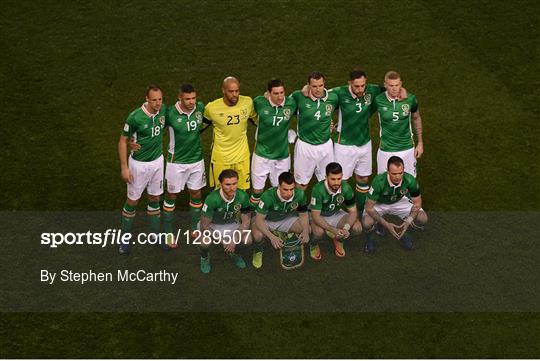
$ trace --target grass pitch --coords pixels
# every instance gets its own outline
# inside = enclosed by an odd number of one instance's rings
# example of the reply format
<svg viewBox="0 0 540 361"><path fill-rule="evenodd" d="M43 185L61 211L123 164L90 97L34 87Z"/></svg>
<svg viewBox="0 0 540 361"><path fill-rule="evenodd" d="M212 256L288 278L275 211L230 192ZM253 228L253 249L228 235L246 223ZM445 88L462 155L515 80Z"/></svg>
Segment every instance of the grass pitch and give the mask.
<svg viewBox="0 0 540 361"><path fill-rule="evenodd" d="M351 68L364 67L371 82L379 83L389 68L401 72L405 87L418 97L424 122L425 154L419 162L419 178L428 212L493 212L522 211L539 213L538 167L534 159L539 153L536 103L538 99L538 1L457 2L345 2L341 1L211 2L82 2L60 1L37 6L34 2L6 1L1 17L1 94L4 115L0 169L4 194L0 207L4 211L120 210L126 191L120 179L116 145L126 115L142 102L145 85L155 81L165 89L166 103L172 103L179 82L193 81L205 103L220 96L220 81L230 73L241 78L243 94L254 96L262 93L269 77L282 77L290 91L300 87L311 69L325 72L329 87L344 84ZM109 314L53 313L2 314L1 357L463 357L539 357L539 313L338 313L306 314L158 314L134 313ZM463 260L482 258L493 266L506 254L524 253L524 242L517 237L506 240L516 248L480 237L477 244L462 251ZM509 265L507 283L525 271L517 256ZM475 272L474 263L465 262L464 276ZM210 143L210 132L203 134L206 150ZM530 291L538 296L538 285ZM539 254L533 244L530 253ZM472 224L471 232L481 232ZM534 281L534 271L527 280Z"/></svg>

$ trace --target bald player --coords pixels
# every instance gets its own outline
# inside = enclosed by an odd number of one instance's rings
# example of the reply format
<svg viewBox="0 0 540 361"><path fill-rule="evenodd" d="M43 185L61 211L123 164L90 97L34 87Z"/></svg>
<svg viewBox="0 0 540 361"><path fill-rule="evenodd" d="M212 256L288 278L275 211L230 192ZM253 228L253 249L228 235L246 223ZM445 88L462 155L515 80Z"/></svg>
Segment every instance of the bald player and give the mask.
<svg viewBox="0 0 540 361"><path fill-rule="evenodd" d="M211 158L211 162L209 172L209 178L210 186L220 187L218 177L221 172L226 169L234 169L238 174L238 188L245 190L250 189L250 154L247 136L247 131L248 119L254 119L256 115L254 108L252 99L247 96L240 95L240 83L238 79L230 75L224 79L222 86L223 97L215 100L207 104L205 108L204 116L213 123L213 137Z"/></svg>

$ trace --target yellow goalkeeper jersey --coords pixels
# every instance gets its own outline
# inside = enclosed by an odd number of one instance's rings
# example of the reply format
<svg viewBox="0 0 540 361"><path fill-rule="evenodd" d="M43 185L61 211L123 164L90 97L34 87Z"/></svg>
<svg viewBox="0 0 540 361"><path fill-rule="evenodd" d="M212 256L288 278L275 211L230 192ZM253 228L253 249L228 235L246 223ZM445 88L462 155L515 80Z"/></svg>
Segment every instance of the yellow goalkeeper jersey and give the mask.
<svg viewBox="0 0 540 361"><path fill-rule="evenodd" d="M211 162L221 164L234 164L244 161L250 157L249 147L247 137L247 127L249 118L256 119L256 114L254 108L252 98L240 95L237 104L233 106L228 106L222 98L214 100L205 106L204 116L208 119L212 121L213 129L213 137Z"/></svg>

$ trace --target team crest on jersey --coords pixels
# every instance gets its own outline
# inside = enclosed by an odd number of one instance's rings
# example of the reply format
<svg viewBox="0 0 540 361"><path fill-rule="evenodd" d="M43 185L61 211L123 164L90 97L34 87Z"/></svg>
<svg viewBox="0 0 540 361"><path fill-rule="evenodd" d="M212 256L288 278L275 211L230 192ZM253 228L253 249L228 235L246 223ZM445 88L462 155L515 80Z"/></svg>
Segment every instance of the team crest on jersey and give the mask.
<svg viewBox="0 0 540 361"><path fill-rule="evenodd" d="M343 195L339 195L336 197L336 201L338 205L343 203L344 201L344 197Z"/></svg>
<svg viewBox="0 0 540 361"><path fill-rule="evenodd" d="M305 105L307 109L310 109L311 108L311 104L307 104Z"/></svg>
<svg viewBox="0 0 540 361"><path fill-rule="evenodd" d="M409 104L402 104L401 109L402 107L403 113L406 117L409 113L410 108Z"/></svg>
<svg viewBox="0 0 540 361"><path fill-rule="evenodd" d="M201 112L196 112L195 115L197 122L200 123L202 122L202 116Z"/></svg>
<svg viewBox="0 0 540 361"><path fill-rule="evenodd" d="M283 111L283 112L285 119L285 120L289 120L289 119L291 115L291 110L289 108L285 108Z"/></svg>
<svg viewBox="0 0 540 361"><path fill-rule="evenodd" d="M370 105L372 100L371 95L372 94L364 94L364 100L366 105Z"/></svg>
<svg viewBox="0 0 540 361"><path fill-rule="evenodd" d="M291 209L293 210L297 209L299 205L298 202L292 202L291 205Z"/></svg>
<svg viewBox="0 0 540 361"><path fill-rule="evenodd" d="M239 211L241 209L241 205L242 204L238 203L234 205L234 209L235 211Z"/></svg>
<svg viewBox="0 0 540 361"><path fill-rule="evenodd" d="M165 116L161 116L159 119L159 124L160 122L161 126L164 126L165 122Z"/></svg>
<svg viewBox="0 0 540 361"><path fill-rule="evenodd" d="M326 107L326 116L330 116L332 113L333 109L333 105L329 104L327 104Z"/></svg>
<svg viewBox="0 0 540 361"><path fill-rule="evenodd" d="M244 118L248 116L248 114L247 109L241 109L241 114Z"/></svg>
<svg viewBox="0 0 540 361"><path fill-rule="evenodd" d="M403 195L407 194L408 193L408 189L406 188L401 188L400 190L400 194Z"/></svg>

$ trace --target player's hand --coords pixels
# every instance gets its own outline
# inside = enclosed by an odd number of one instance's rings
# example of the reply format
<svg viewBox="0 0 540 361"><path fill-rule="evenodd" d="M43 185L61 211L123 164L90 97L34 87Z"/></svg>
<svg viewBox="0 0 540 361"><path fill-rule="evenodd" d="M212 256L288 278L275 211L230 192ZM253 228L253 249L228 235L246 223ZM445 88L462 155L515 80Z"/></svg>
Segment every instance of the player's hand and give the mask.
<svg viewBox="0 0 540 361"><path fill-rule="evenodd" d="M137 152L136 151L140 150L141 146L140 144L136 143L136 142L135 138L131 138L129 143L131 151Z"/></svg>
<svg viewBox="0 0 540 361"><path fill-rule="evenodd" d="M305 84L301 90L302 94L307 97L308 95L309 97L309 88L307 84L306 85Z"/></svg>
<svg viewBox="0 0 540 361"><path fill-rule="evenodd" d="M393 237L399 240L401 238L400 233L402 225L397 225L393 223L387 222L385 222L384 226Z"/></svg>
<svg viewBox="0 0 540 361"><path fill-rule="evenodd" d="M309 230L304 230L298 237L302 244L307 244L309 241Z"/></svg>
<svg viewBox="0 0 540 361"><path fill-rule="evenodd" d="M424 151L423 144L423 142L418 142L416 147L415 150L415 156L418 160L421 157Z"/></svg>
<svg viewBox="0 0 540 361"><path fill-rule="evenodd" d="M226 243L225 242L223 243L225 252L228 253L233 253L235 249L236 245L234 241L232 240Z"/></svg>
<svg viewBox="0 0 540 361"><path fill-rule="evenodd" d="M399 238L397 239L401 239L404 236L410 225L409 223L404 222L400 227Z"/></svg>
<svg viewBox="0 0 540 361"><path fill-rule="evenodd" d="M330 131L331 133L335 131L336 129L336 124L333 122L331 122L330 125Z"/></svg>
<svg viewBox="0 0 540 361"><path fill-rule="evenodd" d="M350 235L350 234L349 230L343 229L339 229L337 234L337 238L340 239L347 239Z"/></svg>
<svg viewBox="0 0 540 361"><path fill-rule="evenodd" d="M272 245L275 249L281 249L283 246L283 241L278 237L272 234L269 238Z"/></svg>
<svg viewBox="0 0 540 361"><path fill-rule="evenodd" d="M400 90L400 91L398 95L398 100L403 101L401 100L405 100L408 96L407 90L403 87Z"/></svg>
<svg viewBox="0 0 540 361"><path fill-rule="evenodd" d="M124 182L128 183L132 183L133 179L133 177L129 169L130 168L123 168L121 171L121 176Z"/></svg>

